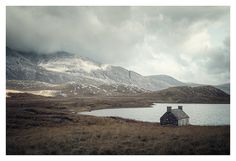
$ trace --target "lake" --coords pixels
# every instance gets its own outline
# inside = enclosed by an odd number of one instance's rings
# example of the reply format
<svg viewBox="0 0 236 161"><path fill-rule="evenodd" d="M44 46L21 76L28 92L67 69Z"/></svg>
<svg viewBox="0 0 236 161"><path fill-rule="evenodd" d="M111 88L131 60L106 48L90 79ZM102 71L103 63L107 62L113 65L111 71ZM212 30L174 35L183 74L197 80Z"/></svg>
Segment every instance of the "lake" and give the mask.
<svg viewBox="0 0 236 161"><path fill-rule="evenodd" d="M230 104L171 104L156 103L150 107L144 107L146 108L141 107L135 108L126 108L106 109L96 110L88 112L80 112L79 114L87 115L100 116L106 117L109 116L113 116L136 120L140 121L155 122L160 122L160 118L166 111L167 106L172 106L172 109L178 108L178 105L182 105L183 106L183 110L189 115L190 119L190 124L195 125L230 125Z"/></svg>

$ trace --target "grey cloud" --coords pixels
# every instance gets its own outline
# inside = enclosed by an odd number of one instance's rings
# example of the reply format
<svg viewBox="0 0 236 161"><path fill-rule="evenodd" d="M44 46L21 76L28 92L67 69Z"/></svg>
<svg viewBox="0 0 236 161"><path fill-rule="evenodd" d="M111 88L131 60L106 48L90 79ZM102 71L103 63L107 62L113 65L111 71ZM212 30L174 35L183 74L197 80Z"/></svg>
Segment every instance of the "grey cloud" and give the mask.
<svg viewBox="0 0 236 161"><path fill-rule="evenodd" d="M206 69L208 73L213 74L220 74L224 73L229 72L230 68L230 57L228 53L228 49L226 48L222 48L224 49L214 49L216 50L210 52L213 52L208 55L212 55L207 57L208 61L205 65L205 69Z"/></svg>
<svg viewBox="0 0 236 161"><path fill-rule="evenodd" d="M200 71L204 71L206 75L212 75L206 80L215 79L217 74L221 73L221 77L216 81L221 82L227 81L229 73L229 48L230 44L229 37L229 7L7 7L6 23L7 41L8 46L19 50L28 51L33 51L43 53L49 53L62 50L89 57L99 62L120 65L132 69L140 69L141 74L169 74L181 79L198 82L198 80L190 80L186 75ZM188 49L183 45L191 41L191 38L198 33L202 36L201 33L207 33L211 25L218 26L214 24L224 24L217 28L225 30L226 39L222 40L215 40L225 47L220 47L213 44L210 50L203 54L204 50L191 50L191 46L187 45ZM173 69L165 69L163 61L173 66ZM198 45L202 41L206 40L199 38L192 46ZM191 64L199 63L202 65L195 69ZM220 60L224 60L219 64L216 62ZM226 73L224 80L223 73Z"/></svg>
<svg viewBox="0 0 236 161"><path fill-rule="evenodd" d="M192 22L195 22L203 19L213 21L211 20L216 20L228 13L228 7L170 7L166 8L163 8L161 11L168 17L169 17L174 20L178 20L185 19Z"/></svg>
<svg viewBox="0 0 236 161"><path fill-rule="evenodd" d="M198 65L204 70L208 73L211 74L219 74L224 73L228 71L229 71L230 67L230 59L228 54L221 54L227 52L222 49L216 49L218 50L214 50L210 53L208 54L212 56L206 56L202 58L199 58L195 60L195 63L199 63Z"/></svg>
<svg viewBox="0 0 236 161"><path fill-rule="evenodd" d="M126 52L130 51L133 46L134 45L143 40L143 32L137 33L132 26L132 23L122 23L125 18L129 19L128 15L129 7L121 8L115 8L110 9L97 7L93 8L89 7L78 7L80 8L72 7L61 7L32 7L34 8L22 7L17 8L13 7L7 7L7 44L15 48L28 51L31 50L39 52L48 53L60 50L64 50L93 58L106 63L116 60L118 61L127 54ZM124 24L121 26L117 25L119 24ZM114 55L110 58L111 53L112 54ZM113 57L116 56L115 60Z"/></svg>

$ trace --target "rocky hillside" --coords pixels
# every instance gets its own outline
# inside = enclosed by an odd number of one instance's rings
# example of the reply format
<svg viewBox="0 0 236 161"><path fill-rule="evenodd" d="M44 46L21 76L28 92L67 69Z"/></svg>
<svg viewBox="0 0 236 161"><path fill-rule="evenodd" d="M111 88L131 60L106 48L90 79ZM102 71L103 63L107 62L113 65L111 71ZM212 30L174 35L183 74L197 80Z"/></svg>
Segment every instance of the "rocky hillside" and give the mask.
<svg viewBox="0 0 236 161"><path fill-rule="evenodd" d="M78 56L78 54L73 54L65 52L59 52L48 54L43 54L22 52L6 47L6 66L7 88L8 89L28 91L29 92L38 90L44 90L40 93L52 93L52 95L67 96L81 96L102 95L106 96L127 95L138 95L143 93L159 91L164 89L168 89L160 92L162 92L161 96L170 95L175 95L176 99L186 98L188 99L199 92L201 96L212 94L212 87L204 88L199 85L195 88L188 87L174 88L169 87L186 86L191 86L190 84L182 82L168 75L163 75L143 76L137 73L118 66L113 66L106 64L102 64L85 57ZM229 86L224 86L217 86L217 88L221 89L227 93ZM216 93L222 93L222 91L214 89Z"/></svg>
<svg viewBox="0 0 236 161"><path fill-rule="evenodd" d="M133 71L125 70L127 69L117 66L113 66L96 62L87 58L81 57L77 55L64 52L60 52L49 54L26 53L7 48L7 62L6 66L7 70L7 80L27 80L44 82L54 84L58 84L70 82L72 81L81 84L88 81L94 85L98 83L101 84L121 84L131 86L136 86L137 88L149 90L154 91L163 89L174 86L184 85L185 84L177 80L172 77L164 75L148 76L143 76ZM93 83L90 81L95 81Z"/></svg>

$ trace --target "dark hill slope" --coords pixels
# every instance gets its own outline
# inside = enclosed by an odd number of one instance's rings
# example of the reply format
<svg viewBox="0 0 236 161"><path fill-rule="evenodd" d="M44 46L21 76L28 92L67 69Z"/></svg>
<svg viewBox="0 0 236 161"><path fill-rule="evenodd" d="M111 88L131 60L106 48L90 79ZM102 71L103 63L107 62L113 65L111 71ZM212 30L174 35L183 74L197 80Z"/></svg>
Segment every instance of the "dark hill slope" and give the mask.
<svg viewBox="0 0 236 161"><path fill-rule="evenodd" d="M230 103L230 96L226 93L212 86L201 86L195 87L182 86L178 87L172 87L160 91L147 94L146 95L146 96L151 97L159 102L168 102L194 103Z"/></svg>

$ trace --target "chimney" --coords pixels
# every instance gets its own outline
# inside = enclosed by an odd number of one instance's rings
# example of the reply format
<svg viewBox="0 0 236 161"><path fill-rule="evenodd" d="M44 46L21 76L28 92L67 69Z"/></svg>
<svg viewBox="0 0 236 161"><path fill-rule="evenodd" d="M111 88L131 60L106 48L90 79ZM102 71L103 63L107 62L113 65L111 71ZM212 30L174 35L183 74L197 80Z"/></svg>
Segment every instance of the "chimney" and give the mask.
<svg viewBox="0 0 236 161"><path fill-rule="evenodd" d="M167 112L171 112L172 107L171 106L167 106Z"/></svg>
<svg viewBox="0 0 236 161"><path fill-rule="evenodd" d="M183 110L183 106L178 106L178 109Z"/></svg>

